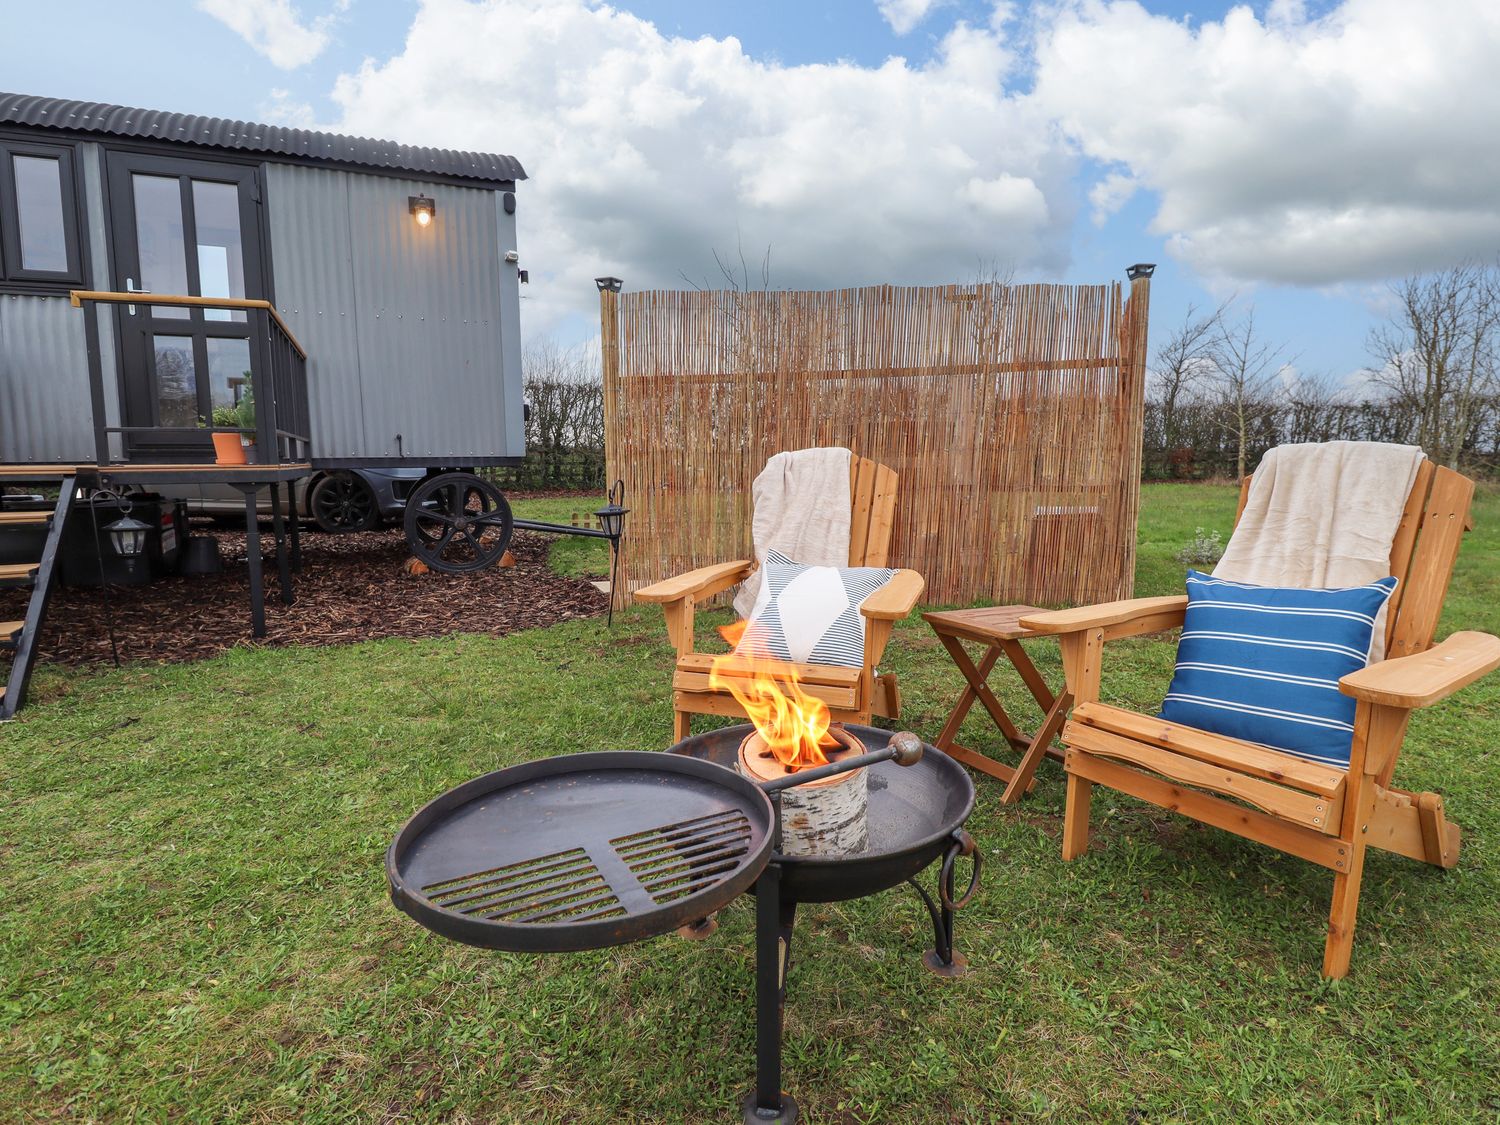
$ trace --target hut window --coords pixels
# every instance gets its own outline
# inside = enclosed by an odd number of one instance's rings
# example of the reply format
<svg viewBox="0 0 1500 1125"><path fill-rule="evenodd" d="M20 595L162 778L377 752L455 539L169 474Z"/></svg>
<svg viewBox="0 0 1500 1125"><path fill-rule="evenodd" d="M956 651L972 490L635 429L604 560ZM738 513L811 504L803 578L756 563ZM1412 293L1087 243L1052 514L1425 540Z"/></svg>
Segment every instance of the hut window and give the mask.
<svg viewBox="0 0 1500 1125"><path fill-rule="evenodd" d="M82 285L76 198L74 194L73 153L72 147L0 141L0 278L14 286L38 283Z"/></svg>

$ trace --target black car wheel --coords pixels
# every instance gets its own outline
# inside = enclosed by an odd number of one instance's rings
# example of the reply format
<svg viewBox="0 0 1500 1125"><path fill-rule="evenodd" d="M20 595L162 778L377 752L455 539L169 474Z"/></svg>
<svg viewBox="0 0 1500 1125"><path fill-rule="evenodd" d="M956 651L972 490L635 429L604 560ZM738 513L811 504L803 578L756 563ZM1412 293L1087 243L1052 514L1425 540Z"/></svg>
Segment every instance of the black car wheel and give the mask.
<svg viewBox="0 0 1500 1125"><path fill-rule="evenodd" d="M312 517L319 528L330 534L370 531L378 523L379 515L375 497L369 486L355 474L339 472L322 477L313 488L309 502Z"/></svg>

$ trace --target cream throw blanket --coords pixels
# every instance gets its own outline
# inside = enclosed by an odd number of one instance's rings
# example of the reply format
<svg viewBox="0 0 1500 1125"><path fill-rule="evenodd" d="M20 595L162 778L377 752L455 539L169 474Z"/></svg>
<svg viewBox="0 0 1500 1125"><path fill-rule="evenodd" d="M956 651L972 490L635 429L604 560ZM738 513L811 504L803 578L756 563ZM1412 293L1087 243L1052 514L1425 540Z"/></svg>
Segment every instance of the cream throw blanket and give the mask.
<svg viewBox="0 0 1500 1125"><path fill-rule="evenodd" d="M1390 550L1423 455L1420 447L1370 442L1339 441L1281 446L1268 451L1252 478L1246 507L1213 576L1257 585L1323 589L1359 586L1390 575ZM1370 655L1371 663L1384 658L1385 607L1376 620Z"/></svg>
<svg viewBox="0 0 1500 1125"><path fill-rule="evenodd" d="M752 484L753 511L752 532L755 561L762 565L768 549L774 549L796 562L812 566L848 567L849 558L851 505L850 474L851 452L844 448L817 448L774 454ZM760 567L743 582L734 600L734 609L742 619L751 615L761 583Z"/></svg>

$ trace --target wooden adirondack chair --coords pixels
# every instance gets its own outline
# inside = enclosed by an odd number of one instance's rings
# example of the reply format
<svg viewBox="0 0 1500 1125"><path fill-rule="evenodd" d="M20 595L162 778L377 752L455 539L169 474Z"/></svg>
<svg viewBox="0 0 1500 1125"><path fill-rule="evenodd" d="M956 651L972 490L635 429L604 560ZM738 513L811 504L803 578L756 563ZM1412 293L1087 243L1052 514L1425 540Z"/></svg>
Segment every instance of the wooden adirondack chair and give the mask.
<svg viewBox="0 0 1500 1125"><path fill-rule="evenodd" d="M877 673L877 666L890 637L894 623L909 614L926 583L918 572L904 569L864 601L862 612L865 619L864 663L861 668L800 664L795 666L804 691L826 701L835 721L868 723L872 715L894 718L899 715L900 695L895 673ZM743 581L756 568L755 560L738 560L700 568L635 591L637 601L662 604L670 638L678 651L673 679L674 739L679 741L689 735L692 714L745 715L731 694L711 688L709 672L715 655L693 652L695 605ZM887 567L898 481L897 473L864 457L851 458L851 528L849 566Z"/></svg>
<svg viewBox="0 0 1500 1125"><path fill-rule="evenodd" d="M1464 531L1468 530L1473 483L1458 473L1423 461L1392 547L1390 572L1401 580L1388 606L1386 659L1342 678L1339 688L1358 702L1348 771L1102 703L1099 699L1101 658L1105 641L1175 628L1183 623L1186 596L1145 598L1028 616L1022 624L1060 637L1068 689L1077 702L1062 735L1068 781L1062 856L1071 861L1087 850L1091 788L1098 783L1327 867L1334 872L1334 889L1322 972L1325 977L1340 978L1348 972L1365 852L1371 845L1446 868L1457 863L1460 829L1447 820L1439 794L1406 792L1390 783L1411 711L1438 702L1500 665L1500 638L1477 632L1456 632L1435 647L1431 644ZM1248 478L1239 497L1242 514L1248 492Z"/></svg>

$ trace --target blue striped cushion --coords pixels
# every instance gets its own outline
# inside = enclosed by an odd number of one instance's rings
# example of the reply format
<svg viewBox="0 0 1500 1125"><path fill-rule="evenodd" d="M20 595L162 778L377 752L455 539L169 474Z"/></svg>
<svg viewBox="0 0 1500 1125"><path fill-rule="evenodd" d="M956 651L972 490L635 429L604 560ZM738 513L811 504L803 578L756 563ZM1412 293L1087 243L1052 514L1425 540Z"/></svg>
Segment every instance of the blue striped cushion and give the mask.
<svg viewBox="0 0 1500 1125"><path fill-rule="evenodd" d="M1264 587L1228 581L1190 570L1187 579L1188 605L1173 678L1160 715L1163 719L1278 749L1316 762L1348 768L1356 701L1338 690L1338 679L1366 666L1376 616L1397 585L1393 576L1363 586L1339 589L1309 589Z"/></svg>
<svg viewBox="0 0 1500 1125"><path fill-rule="evenodd" d="M864 666L865 620L859 609L864 600L898 573L894 569L869 567L855 568L804 566L773 550L766 551L763 579L749 624L735 651L794 662L853 667Z"/></svg>

